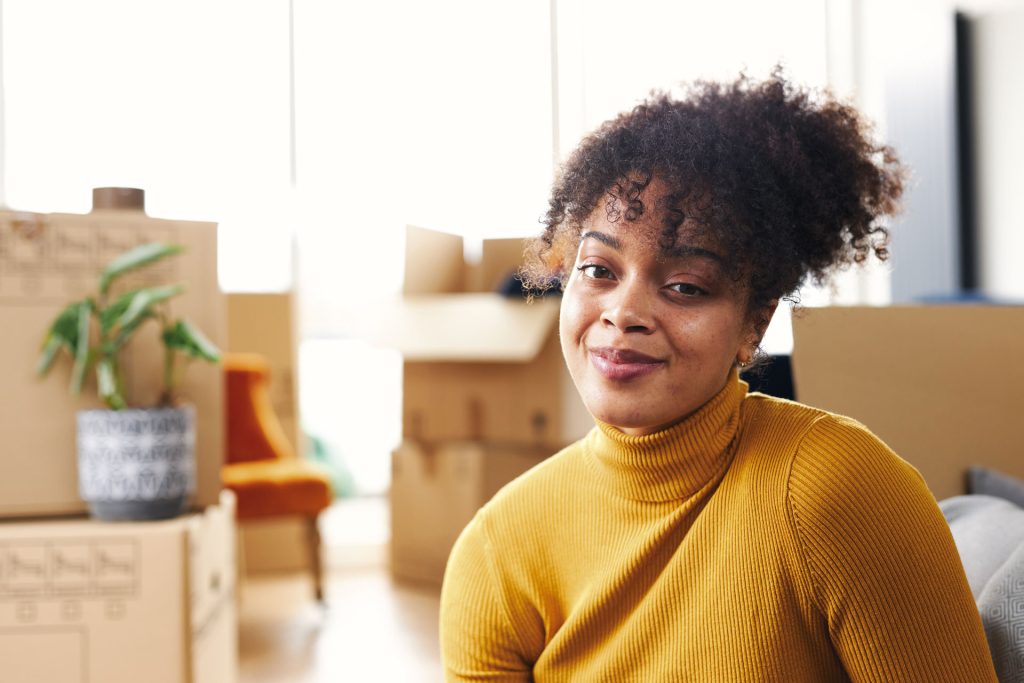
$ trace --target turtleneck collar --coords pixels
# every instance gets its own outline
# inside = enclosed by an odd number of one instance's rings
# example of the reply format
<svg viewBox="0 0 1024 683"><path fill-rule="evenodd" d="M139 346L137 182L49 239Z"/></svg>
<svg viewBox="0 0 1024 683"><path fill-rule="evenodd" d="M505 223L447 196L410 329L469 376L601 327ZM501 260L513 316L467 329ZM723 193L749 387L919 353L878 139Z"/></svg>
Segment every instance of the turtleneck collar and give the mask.
<svg viewBox="0 0 1024 683"><path fill-rule="evenodd" d="M585 439L586 458L593 464L601 483L618 495L635 500L650 502L662 502L689 498L710 481L720 477L732 458L732 444L740 424L740 406L748 388L734 369L722 390L696 412L681 422L666 429L649 435L633 436L625 434L617 428L600 421Z"/></svg>

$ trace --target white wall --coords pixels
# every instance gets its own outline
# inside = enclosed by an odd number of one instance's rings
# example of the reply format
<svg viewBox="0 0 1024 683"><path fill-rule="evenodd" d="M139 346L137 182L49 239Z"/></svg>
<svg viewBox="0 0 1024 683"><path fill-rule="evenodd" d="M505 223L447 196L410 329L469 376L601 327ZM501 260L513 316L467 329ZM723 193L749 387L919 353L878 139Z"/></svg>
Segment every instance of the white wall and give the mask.
<svg viewBox="0 0 1024 683"><path fill-rule="evenodd" d="M974 55L975 91L975 127L977 218L979 237L978 262L981 288L989 295L1018 301L1024 300L1024 209L1021 202L1024 197L1024 56L1024 5L984 11L973 18L972 39L976 51Z"/></svg>
<svg viewBox="0 0 1024 683"><path fill-rule="evenodd" d="M892 300L901 304L932 296L948 296L959 291L959 191L957 177L957 154L954 7L945 0L922 3L911 0L890 0L884 4L884 21L876 24L871 49L884 63L884 91L886 138L910 170L903 201L904 210L894 223L892 231Z"/></svg>
<svg viewBox="0 0 1024 683"><path fill-rule="evenodd" d="M150 215L221 222L221 284L231 290L288 288L291 282L291 260L279 256L290 247L283 206L289 171L287 2L253 3L242 0L183 0L172 3L142 3L129 0L6 0L2 4L6 134L2 154L6 163L6 204L22 210L87 212L90 208L91 188L103 186L141 187L147 191L147 208Z"/></svg>
<svg viewBox="0 0 1024 683"><path fill-rule="evenodd" d="M775 64L781 63L794 81L815 87L827 84L826 3L819 0L785 0L770 3L732 0L728 2L666 2L662 0L636 0L627 6L614 0L558 0L559 153L564 157L585 134L607 119L633 106L653 89L671 89L686 81L697 79L732 80L744 69L754 78L765 78Z"/></svg>

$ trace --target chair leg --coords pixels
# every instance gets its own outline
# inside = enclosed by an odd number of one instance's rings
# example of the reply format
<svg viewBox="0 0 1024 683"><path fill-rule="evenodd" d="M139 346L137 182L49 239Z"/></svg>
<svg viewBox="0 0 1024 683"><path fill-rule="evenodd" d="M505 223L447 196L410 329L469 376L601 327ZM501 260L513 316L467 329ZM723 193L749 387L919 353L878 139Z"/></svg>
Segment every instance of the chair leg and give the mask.
<svg viewBox="0 0 1024 683"><path fill-rule="evenodd" d="M318 602L323 603L324 599L322 570L321 547L321 539L318 526L318 517L311 517L307 519L307 527L308 543L310 554L310 565L313 577L315 598Z"/></svg>

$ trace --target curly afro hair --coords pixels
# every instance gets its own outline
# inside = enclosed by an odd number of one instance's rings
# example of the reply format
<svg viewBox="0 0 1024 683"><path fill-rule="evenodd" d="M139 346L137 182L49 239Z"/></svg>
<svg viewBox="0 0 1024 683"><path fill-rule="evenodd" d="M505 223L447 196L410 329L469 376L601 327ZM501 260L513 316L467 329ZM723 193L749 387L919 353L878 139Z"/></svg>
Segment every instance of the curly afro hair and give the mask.
<svg viewBox="0 0 1024 683"><path fill-rule="evenodd" d="M584 222L597 210L606 210L609 220L633 221L647 210L660 210L664 227L659 246L667 252L677 242L682 224L699 226L701 236L722 251L736 280L749 287L748 312L763 310L771 301L792 295L806 279L822 283L833 269L864 260L872 252L884 261L889 235L880 220L897 211L905 172L891 148L872 142L869 127L856 110L826 94L793 87L777 67L766 81L757 82L743 74L731 84L696 82L679 99L658 91L634 109L605 123L585 138L563 166L553 188L542 234L531 243L522 277L528 285L539 289L554 276L564 280L577 251ZM649 208L640 200L644 190L655 178L666 193Z"/></svg>

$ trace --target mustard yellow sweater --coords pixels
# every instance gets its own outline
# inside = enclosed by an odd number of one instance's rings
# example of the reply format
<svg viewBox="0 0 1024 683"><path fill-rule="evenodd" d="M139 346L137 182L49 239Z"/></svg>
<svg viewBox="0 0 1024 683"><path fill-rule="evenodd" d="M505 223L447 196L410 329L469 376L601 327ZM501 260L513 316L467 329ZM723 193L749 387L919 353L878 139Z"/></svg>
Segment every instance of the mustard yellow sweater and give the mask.
<svg viewBox="0 0 1024 683"><path fill-rule="evenodd" d="M450 557L442 595L441 638L448 681L694 681L741 682L904 681L977 683L996 680L980 619L948 528L921 476L857 422L801 405L747 392L747 385L734 377L717 397L681 424L654 435L632 438L605 424L504 488L464 530Z"/></svg>

